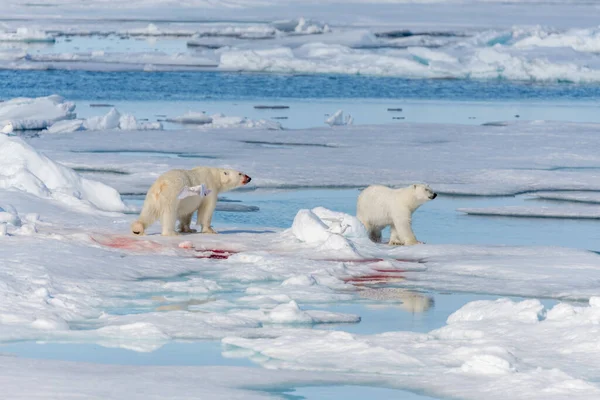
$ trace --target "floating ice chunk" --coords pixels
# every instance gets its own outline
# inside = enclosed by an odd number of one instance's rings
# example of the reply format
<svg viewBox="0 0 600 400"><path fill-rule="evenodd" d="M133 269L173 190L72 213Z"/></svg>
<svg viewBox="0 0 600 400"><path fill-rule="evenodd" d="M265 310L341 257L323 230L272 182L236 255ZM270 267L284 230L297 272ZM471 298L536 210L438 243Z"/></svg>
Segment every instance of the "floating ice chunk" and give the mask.
<svg viewBox="0 0 600 400"><path fill-rule="evenodd" d="M298 19L298 22L294 30L295 33L308 34L315 34L329 32L330 30L329 26L326 24L311 20L307 20L302 17Z"/></svg>
<svg viewBox="0 0 600 400"><path fill-rule="evenodd" d="M101 210L112 211L123 211L125 207L118 192L114 189L102 183L83 178L71 169L54 162L47 157L39 153L20 138L0 135L0 189L10 189L23 191L42 198L53 198L71 205L91 205Z"/></svg>
<svg viewBox="0 0 600 400"><path fill-rule="evenodd" d="M555 32L547 31L539 28L535 28L531 30L518 29L513 31L513 36L517 38L513 46L516 48L541 47L559 48L560 47L569 47L580 52L587 52L596 53L600 52L600 30L596 28L594 29L573 29L562 32Z"/></svg>
<svg viewBox="0 0 600 400"><path fill-rule="evenodd" d="M17 214L5 211L0 211L0 223L9 224L13 226L17 227L21 226L21 220Z"/></svg>
<svg viewBox="0 0 600 400"><path fill-rule="evenodd" d="M0 131L1 133L5 134L9 134L13 132L14 130L14 128L12 122L9 121L4 125Z"/></svg>
<svg viewBox="0 0 600 400"><path fill-rule="evenodd" d="M597 207L582 205L577 206L574 205L566 207L556 206L557 207L533 206L510 206L482 208L460 208L456 210L471 215L496 216L533 218L553 218L576 219L600 219L600 211Z"/></svg>
<svg viewBox="0 0 600 400"><path fill-rule="evenodd" d="M89 118L84 122L85 129L90 130L104 130L117 129L119 126L121 115L115 108L111 108L106 115L102 116L98 116Z"/></svg>
<svg viewBox="0 0 600 400"><path fill-rule="evenodd" d="M122 130L137 130L138 124L137 120L133 115L129 114L122 114L119 119L118 128Z"/></svg>
<svg viewBox="0 0 600 400"><path fill-rule="evenodd" d="M594 296L589 298L589 303L591 307L600 308L600 297Z"/></svg>
<svg viewBox="0 0 600 400"><path fill-rule="evenodd" d="M0 31L0 42L4 41L7 42L14 42L37 43L51 43L55 42L55 38L49 34L43 31L35 30L30 28L24 27L20 27L14 32Z"/></svg>
<svg viewBox="0 0 600 400"><path fill-rule="evenodd" d="M261 119L262 120L254 120L243 117L231 116L226 116L221 113L214 114L209 116L203 112L191 112L191 111L181 116L166 119L168 122L197 125L201 125L208 128L231 128L235 127L254 128L260 128L273 130L277 130L281 129L281 125L278 122Z"/></svg>
<svg viewBox="0 0 600 400"><path fill-rule="evenodd" d="M351 115L346 115L348 116L344 117L343 112L343 110L338 110L332 115L328 118L326 119L325 123L326 123L331 126L348 125L352 125L353 123L353 119Z"/></svg>
<svg viewBox="0 0 600 400"><path fill-rule="evenodd" d="M324 224L328 225L329 232L342 234L345 237L356 239L368 239L366 229L362 223L354 216L345 213L333 211L322 207L316 207L311 210ZM338 229L341 232L337 232Z"/></svg>
<svg viewBox="0 0 600 400"><path fill-rule="evenodd" d="M269 312L268 313L268 322L279 324L299 324L334 323L355 323L360 321L360 317L355 315L336 313L316 310L306 311L301 310L296 302L292 300L288 303L278 305Z"/></svg>
<svg viewBox="0 0 600 400"><path fill-rule="evenodd" d="M308 20L303 17L297 19L287 20L283 20L275 21L270 24L279 31L287 33L306 34L317 34L329 32L331 31L330 27L327 24L313 20Z"/></svg>
<svg viewBox="0 0 600 400"><path fill-rule="evenodd" d="M65 133L69 133L77 131L81 131L85 130L84 125L85 120L81 119L76 119L72 120L65 120L57 122L47 128L43 133L58 134Z"/></svg>
<svg viewBox="0 0 600 400"><path fill-rule="evenodd" d="M176 117L167 119L168 122L178 123L185 124L197 124L199 125L212 123L213 119L209 116L202 112L195 112L189 111L183 115Z"/></svg>
<svg viewBox="0 0 600 400"><path fill-rule="evenodd" d="M3 133L10 133L9 130L38 130L46 128L56 122L61 120L70 119L75 117L75 104L67 101L59 95L52 95L51 96L36 98L16 98L0 103L0 124L3 128Z"/></svg>
<svg viewBox="0 0 600 400"><path fill-rule="evenodd" d="M7 228L7 224L5 223L0 223L0 236L6 236L8 235Z"/></svg>
<svg viewBox="0 0 600 400"><path fill-rule="evenodd" d="M162 130L163 126L161 122L158 122L138 121L136 129L139 130Z"/></svg>
<svg viewBox="0 0 600 400"><path fill-rule="evenodd" d="M289 278L282 282L281 286L312 286L317 284L316 280L313 276L309 275L300 275Z"/></svg>
<svg viewBox="0 0 600 400"><path fill-rule="evenodd" d="M329 227L321 221L321 219L310 210L305 209L299 211L295 217L292 226L292 232L297 239L306 243L323 243L332 235L328 231Z"/></svg>
<svg viewBox="0 0 600 400"><path fill-rule="evenodd" d="M494 375L511 373L516 372L515 368L509 361L495 355L487 354L483 354L481 355L476 355L462 365L461 368L462 372L486 375Z"/></svg>
<svg viewBox="0 0 600 400"><path fill-rule="evenodd" d="M527 300L519 302L514 302L508 299L499 299L495 301L476 301L469 303L454 313L449 316L447 321L449 325L460 322L473 321L480 321L490 319L507 319L524 323L538 323L544 316L544 306L537 300Z"/></svg>
<svg viewBox="0 0 600 400"><path fill-rule="evenodd" d="M277 323L313 323L313 318L305 312L301 311L296 302L292 300L288 303L279 305L269 312L269 318L270 322Z"/></svg>

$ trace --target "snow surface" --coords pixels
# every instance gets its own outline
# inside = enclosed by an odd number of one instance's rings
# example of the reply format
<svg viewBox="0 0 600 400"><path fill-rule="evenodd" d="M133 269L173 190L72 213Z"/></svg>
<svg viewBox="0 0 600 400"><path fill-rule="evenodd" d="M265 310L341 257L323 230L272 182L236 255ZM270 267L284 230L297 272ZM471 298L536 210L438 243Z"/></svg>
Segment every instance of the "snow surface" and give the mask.
<svg viewBox="0 0 600 400"><path fill-rule="evenodd" d="M9 133L15 130L36 130L43 129L58 121L74 118L75 104L67 101L60 96L56 95L37 98L19 98L13 99L0 103L0 127L2 127L3 133Z"/></svg>
<svg viewBox="0 0 600 400"><path fill-rule="evenodd" d="M69 168L55 162L37 151L19 138L0 135L0 189L5 190L16 190L32 194L41 198L52 199L68 205L76 209L82 209L93 208L108 211L124 211L125 207L118 192L112 188L102 183L83 178Z"/></svg>
<svg viewBox="0 0 600 400"><path fill-rule="evenodd" d="M544 206L511 206L483 208L461 208L457 211L472 215L478 215L497 216L538 218L561 218L594 219L600 219L600 207L594 206L578 205L580 206L556 206L552 207Z"/></svg>
<svg viewBox="0 0 600 400"><path fill-rule="evenodd" d="M198 129L168 131L126 132L114 131L107 137L107 131L65 134L55 137L49 135L28 139L29 143L58 161L71 166L101 169L112 168L129 173L110 178L110 185L125 193L144 193L156 177L171 165L188 169L197 165L227 166L244 171L254 178L248 187L261 188L331 187L359 188L375 183L399 186L420 182L429 183L437 192L460 195L511 195L528 192L554 190L600 190L594 167L600 166L600 159L597 152L600 125L541 121L511 123L503 126L475 126L440 124L417 124L329 127L282 131L235 129L210 130L202 134L202 146L191 147L187 144L198 140ZM148 151L155 153L152 159L140 156ZM160 154L156 152L156 143L161 143ZM569 151L565 152L564 143L569 143ZM124 157L132 152L137 157ZM164 141L165 134L169 136L169 141Z"/></svg>
<svg viewBox="0 0 600 400"><path fill-rule="evenodd" d="M33 48L0 48L0 68L33 69L139 70L148 71L179 70L212 70L298 73L361 74L415 78L498 79L528 81L592 83L600 81L600 63L595 55L600 47L600 38L597 22L593 17L599 7L592 2L578 1L563 4L559 2L439 1L432 8L427 1L354 1L347 6L355 12L340 13L335 11L341 3L329 1L305 4L296 0L273 3L260 1L216 3L190 2L168 9L173 19L165 21L163 17L165 3L139 1L135 13L140 19L121 20L123 8L110 9L104 1L91 2L82 8L81 4L67 2L44 8L47 15L37 15L41 10L15 0L6 9L19 20L4 22L7 32L20 32L23 38L58 36L60 42L64 36L113 36L120 40L140 37L177 40L182 44L164 51L158 47L148 51L137 50L134 43L121 52L107 39L106 46L83 51L77 46L60 45L43 51ZM31 20L31 27L22 28L24 14ZM190 16L196 11L203 17L199 21ZM141 18L146 12L158 19ZM85 19L75 18L83 12Z"/></svg>
<svg viewBox="0 0 600 400"><path fill-rule="evenodd" d="M133 215L100 211L126 211L116 190L85 178L57 162L80 168L115 169L123 174L103 174L103 181L125 192L144 192L157 175L168 169L204 164L234 167L251 174L255 187L323 186L344 183L355 186L373 182L400 184L423 180L439 191L469 194L503 194L540 189L594 189L598 125L548 122L522 122L503 126L413 125L393 126L342 126L293 131L233 128L203 131L201 147L189 149L199 135L197 129L165 131L125 131L113 129L31 137L0 136L4 177L0 185L0 253L12 255L0 261L0 343L24 340L92 343L140 352L150 352L173 340L223 340L226 357L247 357L269 369L307 370L305 382L361 382L457 398L565 399L589 399L599 396L597 335L600 256L594 252L557 247L442 245L395 247L370 242L362 224L353 216L321 207L299 210L291 226L286 230L255 228L225 231L218 235L157 236L158 225L153 226L146 237L133 237L128 234ZM396 302L410 312L425 312L432 303L416 293L426 290L476 293L558 299L560 303L548 309L535 299L518 302L507 300L470 302L452 315L441 328L423 334L401 331L367 335L349 334L329 324L361 324L361 314L327 309L333 304ZM106 377L116 390L108 398L133 398L127 386L134 379L152 388L158 377L184 376L203 369L169 368L128 368L127 378L120 378L124 367L17 360L0 376L5 390L15 391L26 368L28 378L50 379L58 368L81 370L82 380L69 384L70 391L91 397L98 391L86 383L86 373ZM223 398L263 396L237 381L194 380L194 386L179 385L170 397L213 391ZM278 379L260 369L255 383L262 388L291 381L296 372L277 371ZM42 388L42 397L61 397L65 384ZM29 385L23 396L40 393L40 386ZM229 251L225 257L210 258L213 249ZM220 377L237 369L210 369ZM395 286L379 290L382 276ZM380 164L384 156L395 162L393 168ZM153 391L159 397L171 386ZM312 328L327 324L325 331Z"/></svg>
<svg viewBox="0 0 600 400"><path fill-rule="evenodd" d="M596 204L600 204L600 193L594 192L579 192L575 191L573 192L538 192L531 195L532 197L543 200L553 200L567 202L583 203Z"/></svg>
<svg viewBox="0 0 600 400"><path fill-rule="evenodd" d="M26 27L19 27L16 31L12 32L0 31L0 42L13 42L36 43L51 43L55 42L55 38L43 31L33 30Z"/></svg>
<svg viewBox="0 0 600 400"><path fill-rule="evenodd" d="M277 130L282 129L281 125L277 122L262 119L258 120L253 120L245 117L227 116L221 113L217 113L212 115L208 115L203 112L188 111L188 112L180 116L166 119L170 122L188 125L198 125L204 128L230 128L234 127L251 128L268 129Z"/></svg>

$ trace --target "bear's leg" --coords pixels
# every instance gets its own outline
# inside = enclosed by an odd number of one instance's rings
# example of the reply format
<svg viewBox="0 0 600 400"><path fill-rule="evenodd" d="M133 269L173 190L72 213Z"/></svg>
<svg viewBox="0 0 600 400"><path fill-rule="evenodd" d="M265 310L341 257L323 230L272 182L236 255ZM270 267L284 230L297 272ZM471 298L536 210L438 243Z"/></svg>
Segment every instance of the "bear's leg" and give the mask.
<svg viewBox="0 0 600 400"><path fill-rule="evenodd" d="M173 206L173 209L168 209L164 210L160 217L161 227L162 230L161 235L166 236L175 236L179 234L175 230L177 218L177 208Z"/></svg>
<svg viewBox="0 0 600 400"><path fill-rule="evenodd" d="M180 220L180 232L185 233L193 233L197 232L197 230L190 227L191 225L191 221L193 214L192 212L191 214L180 217L179 222Z"/></svg>
<svg viewBox="0 0 600 400"><path fill-rule="evenodd" d="M370 240L377 243L381 242L382 234L382 229L380 228L376 228L370 227L372 228L368 229L369 235Z"/></svg>
<svg viewBox="0 0 600 400"><path fill-rule="evenodd" d="M202 200L202 201L198 209L197 224L202 226L201 233L207 233L214 234L218 233L211 227L212 214L213 215L216 206L217 200L217 193L214 191Z"/></svg>
<svg viewBox="0 0 600 400"><path fill-rule="evenodd" d="M390 231L391 230L390 240L388 244L391 245L397 246L404 245L403 241L399 235L394 225L392 223Z"/></svg>
<svg viewBox="0 0 600 400"><path fill-rule="evenodd" d="M391 235L389 245L413 245L418 243L418 242L412 230L411 225L411 217L406 218L405 216L394 216L393 221L391 228Z"/></svg>

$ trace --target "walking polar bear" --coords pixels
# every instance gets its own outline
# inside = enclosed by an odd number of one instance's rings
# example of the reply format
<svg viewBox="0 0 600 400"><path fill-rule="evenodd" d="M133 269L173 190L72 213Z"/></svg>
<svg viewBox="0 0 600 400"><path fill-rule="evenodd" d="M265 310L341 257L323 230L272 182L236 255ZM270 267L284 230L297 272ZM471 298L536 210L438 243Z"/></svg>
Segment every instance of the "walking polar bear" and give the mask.
<svg viewBox="0 0 600 400"><path fill-rule="evenodd" d="M373 185L368 187L359 195L357 203L357 217L367 229L370 239L376 242L381 242L381 233L384 228L391 225L390 245L413 245L419 243L414 235L411 224L412 220L412 215L418 207L430 200L435 199L437 196L428 185L415 184L404 188L394 189L379 185Z"/></svg>
<svg viewBox="0 0 600 400"><path fill-rule="evenodd" d="M190 227L193 213L197 210L198 214L197 224L202 226L201 233L216 233L211 226L212 216L216 206L218 194L244 185L251 181L250 177L241 172L235 170L209 167L197 167L190 170L175 169L162 174L151 186L146 196L140 216L131 226L132 233L136 235L143 235L146 229L159 218L161 225L161 235L166 236L171 236L179 234L175 231L176 221L180 221L180 232L188 233L197 231Z"/></svg>

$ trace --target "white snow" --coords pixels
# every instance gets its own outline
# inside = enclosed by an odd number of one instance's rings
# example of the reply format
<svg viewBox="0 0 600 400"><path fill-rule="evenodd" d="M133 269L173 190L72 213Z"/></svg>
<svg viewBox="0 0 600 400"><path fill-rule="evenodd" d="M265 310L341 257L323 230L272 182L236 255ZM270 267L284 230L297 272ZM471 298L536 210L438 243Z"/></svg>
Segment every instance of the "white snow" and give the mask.
<svg viewBox="0 0 600 400"><path fill-rule="evenodd" d="M571 206L510 206L500 207L478 208L462 208L457 210L461 212L472 215L520 217L533 218L537 217L542 218L566 218L589 219L600 219L600 206L582 205L576 206Z"/></svg>
<svg viewBox="0 0 600 400"><path fill-rule="evenodd" d="M331 126L347 125L351 125L353 124L353 120L352 116L348 114L344 118L343 110L338 110L328 118L324 122Z"/></svg>
<svg viewBox="0 0 600 400"><path fill-rule="evenodd" d="M3 128L3 133L9 133L15 130L36 130L43 129L58 121L74 118L75 104L67 101L60 96L56 95L37 98L16 98L0 103L0 124ZM9 129L4 130L8 126L13 127Z"/></svg>
<svg viewBox="0 0 600 400"><path fill-rule="evenodd" d="M38 197L57 200L75 208L90 207L107 211L123 211L125 207L117 191L107 185L80 177L76 172L51 160L37 151L19 138L0 135L0 188L4 190L17 190L33 194Z"/></svg>
<svg viewBox="0 0 600 400"><path fill-rule="evenodd" d="M204 165L228 165L260 178L252 180L251 187L278 188L303 186L322 187L341 184L351 187L364 187L374 182L395 186L403 186L417 182L429 183L437 192L453 194L488 195L512 195L526 192L556 190L600 190L594 167L600 165L600 158L595 150L598 145L598 125L571 123L534 121L514 123L503 126L476 126L441 124L409 124L395 125L326 127L292 131L276 130L221 129L218 134L203 135L202 149L191 149L187 143L197 140L198 129L173 130L169 132L169 142L164 141L165 132L111 132L109 142L105 131L66 134L60 139L46 135L29 140L33 145L60 162L100 169L108 165L132 173L111 178L111 185L124 192L145 191L163 170L170 157L167 153L160 164L153 164L139 157L126 160L116 153L93 154L92 149L123 151L156 150L155 143L161 143L161 151L169 153L198 153L219 158L201 160ZM195 158L178 158L178 166L190 168L198 164ZM564 143L569 143L569 152L564 151ZM395 160L389 166L384 160Z"/></svg>
<svg viewBox="0 0 600 400"><path fill-rule="evenodd" d="M464 398L585 399L597 397L597 334L600 256L594 252L556 247L517 246L425 245L394 247L370 242L362 225L351 215L321 207L299 210L289 229L245 229L206 235L167 238L156 235L156 225L141 239L127 234L134 216L97 210L125 211L118 193L107 186L85 179L57 162L93 169L113 168L129 174L105 174L103 180L127 192L144 191L163 170L195 166L199 160L172 154L189 154L198 129L173 130L165 142L163 132L111 129L27 138L1 135L0 216L0 253L11 255L0 260L0 343L21 340L89 343L147 353L176 340L224 340L227 357L245 356L269 369L310 370L309 377L335 372L338 383L373 378L378 386L405 388L440 396ZM205 131L199 150L206 165L223 165L244 170L258 187L276 187L378 182L398 185L422 180L441 192L504 194L543 189L595 189L597 125L537 121L494 126L404 124L400 136L397 126L344 126L292 131L251 130L240 128ZM422 291L466 292L531 297L519 302L506 299L470 302L453 314L441 328L423 334L400 330L366 335L346 333L337 324L364 324L362 308L351 311L329 310L335 304L354 305L392 303L409 312L426 312L434 304ZM127 151L156 151L156 158L118 155ZM103 120L108 128L122 121L112 109ZM394 286L383 289L367 283L383 276ZM228 258L209 259L213 249L228 250ZM36 362L31 376L48 377L40 362ZM535 298L559 299L558 305L545 307ZM64 392L56 385L44 392L56 397ZM219 384L216 390L230 394L231 386ZM165 367L164 373L180 373L181 367ZM393 168L381 164L384 157L395 160ZM196 390L204 390L209 383L197 383ZM26 361L18 358L12 372ZM312 327L329 323L325 330ZM54 360L48 365L68 365Z"/></svg>
<svg viewBox="0 0 600 400"><path fill-rule="evenodd" d="M592 83L600 81L600 63L596 57L600 44L597 22L590 18L596 10L593 5L578 3L577 7L563 7L555 3L543 14L526 18L532 3L496 4L492 2L468 2L460 6L469 9L461 14L451 2L442 2L432 9L425 4L392 4L373 2L352 3L352 8L362 11L344 18L338 23L320 22L340 16L330 14L332 7L325 2L304 6L315 11L314 16L287 18L257 18L234 22L157 22L143 25L141 21L124 22L127 26L121 26L113 21L102 22L89 18L74 25L50 20L60 34L91 36L96 35L116 35L128 41L129 36L166 37L196 47L184 50L179 46L157 46L146 51L141 45L131 48L125 44L121 52L109 40L88 46L84 52L80 46L59 46L42 51L26 48L0 49L0 67L12 69L61 69L158 71L169 70L211 70L298 73L321 73L396 76L409 78L502 79L525 81ZM239 4L242 8L261 13L267 9L255 5ZM436 14L447 10L447 25L440 26ZM213 4L211 9L230 12Z"/></svg>
<svg viewBox="0 0 600 400"><path fill-rule="evenodd" d="M228 117L221 113L209 115L203 112L188 111L188 112L180 116L166 119L169 122L191 125L198 125L204 128L251 128L277 130L283 129L278 122L261 119L255 120L244 117L230 116Z"/></svg>
<svg viewBox="0 0 600 400"><path fill-rule="evenodd" d="M599 310L595 305L598 301L592 297L589 305L578 306L561 303L547 310L537 299L515 302L505 299L469 303L449 317L446 326L425 334L405 332L389 332L377 335L364 336L338 332L307 330L274 338L247 339L229 336L223 340L225 344L253 352L253 359L269 369L281 369L379 374L393 381L445 396L467 399L487 398L492 399L561 399L565 398L590 399L600 395L600 389L594 381L597 376L597 342ZM572 363L573 357L577 357L580 362ZM575 337L576 341L567 339Z"/></svg>
<svg viewBox="0 0 600 400"><path fill-rule="evenodd" d="M103 365L0 356L0 385L6 397L107 399L272 398L286 389L304 385L359 384L409 390L443 398L573 400L599 398L600 256L595 252L557 247L430 244L396 248L370 242L355 216L320 207L306 208L320 199L293 198L302 204L288 230L242 226L211 235L164 238L154 234L136 239L127 233L134 216L120 213L127 210L117 191L142 194L159 174L170 168L188 168L200 164L237 168L254 177L249 188L359 187L376 182L396 186L425 181L441 194L508 195L527 193L538 200L525 205L469 207L468 213L571 218L597 218L598 125L536 121L487 126L407 124L384 126L349 126L340 112L331 122L340 126L291 131L269 131L277 125L240 117L199 114L186 116L222 129L202 131L200 145L198 128L155 133L161 124L142 121L114 109L100 116L76 120L74 104L54 95L38 99L16 99L0 104L0 163L0 337L0 343L24 341L87 343L148 353L172 341L222 340L225 357L248 357L262 368ZM186 0L175 5L170 0L88 1L67 0L41 5L25 0L6 0L3 6L0 40L18 40L0 48L0 69L219 70L272 72L366 74L414 78L503 79L531 81L600 83L598 5L587 0L364 0L342 1ZM432 310L428 291L475 293L528 298L471 301L455 310L440 328L418 333L402 328L369 335L344 332L370 323L363 309L391 303L415 313ZM153 50L94 48L76 49L60 43L64 34L120 36L175 40L176 45ZM106 184L83 178L67 166L121 172L99 175ZM493 219L468 217L456 212L456 226L469 226L463 220L485 223ZM38 137L14 138L23 129L47 129ZM22 42L42 40L54 47L39 49ZM391 275L386 284L364 284L383 275ZM230 251L225 257L207 258L217 249ZM186 41L206 47L181 50ZM426 320L429 314L414 314L413 321ZM203 21L189 21L192 15L202 15ZM557 300L550 306L540 298Z"/></svg>
<svg viewBox="0 0 600 400"><path fill-rule="evenodd" d="M543 200L553 200L567 202L583 203L596 204L600 204L600 193L594 192L579 192L575 191L573 192L537 192L531 195L532 197Z"/></svg>
<svg viewBox="0 0 600 400"><path fill-rule="evenodd" d="M14 42L37 43L51 43L55 42L55 38L51 35L43 31L33 30L29 28L25 27L19 27L15 32L0 31L0 42Z"/></svg>

